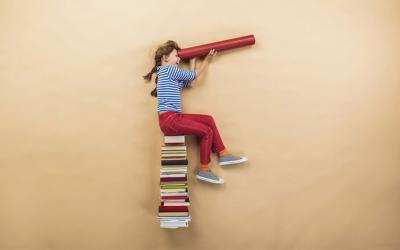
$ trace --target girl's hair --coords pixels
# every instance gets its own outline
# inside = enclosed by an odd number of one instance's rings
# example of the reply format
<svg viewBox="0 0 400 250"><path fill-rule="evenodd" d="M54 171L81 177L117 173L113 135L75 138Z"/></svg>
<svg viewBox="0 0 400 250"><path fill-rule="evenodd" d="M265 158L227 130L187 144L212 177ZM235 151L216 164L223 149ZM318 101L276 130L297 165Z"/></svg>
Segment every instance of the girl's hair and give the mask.
<svg viewBox="0 0 400 250"><path fill-rule="evenodd" d="M170 40L165 43L158 47L158 48L155 53L154 60L155 64L151 71L142 77L147 81L151 81L153 73L157 73L157 66L161 66L161 62L164 55L169 55L174 49L179 50L180 50L180 48L176 42L171 40ZM158 77L157 75L155 81L156 87L151 92L151 96L157 97L157 83Z"/></svg>

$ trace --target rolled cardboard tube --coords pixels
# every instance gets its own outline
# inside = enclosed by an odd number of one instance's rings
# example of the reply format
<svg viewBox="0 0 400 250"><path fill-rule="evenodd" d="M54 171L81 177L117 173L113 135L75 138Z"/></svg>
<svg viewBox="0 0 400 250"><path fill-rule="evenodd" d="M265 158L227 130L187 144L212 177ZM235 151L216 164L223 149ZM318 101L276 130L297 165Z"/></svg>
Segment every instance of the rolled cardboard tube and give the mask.
<svg viewBox="0 0 400 250"><path fill-rule="evenodd" d="M255 44L255 39L254 35L249 35L245 36L221 41L192 47L182 49L178 51L178 55L182 60L199 56L203 56L208 54L210 50L215 49L216 51L220 51L235 48L251 45Z"/></svg>

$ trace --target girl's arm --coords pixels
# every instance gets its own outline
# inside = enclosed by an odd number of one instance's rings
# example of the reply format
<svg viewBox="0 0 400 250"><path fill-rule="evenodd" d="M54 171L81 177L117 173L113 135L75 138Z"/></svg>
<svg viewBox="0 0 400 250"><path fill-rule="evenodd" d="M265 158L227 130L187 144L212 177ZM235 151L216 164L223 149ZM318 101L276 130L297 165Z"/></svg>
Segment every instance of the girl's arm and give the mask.
<svg viewBox="0 0 400 250"><path fill-rule="evenodd" d="M217 53L218 52L213 49L212 49L203 61L199 68L198 69L194 69L196 73L196 78L205 70L211 61L214 56L216 56ZM194 60L195 62L195 59ZM192 60L191 61L192 63Z"/></svg>
<svg viewBox="0 0 400 250"><path fill-rule="evenodd" d="M196 84L197 80L197 72L194 70L196 70L196 60L197 58L195 57L193 58L191 58L190 61L190 69L191 71L195 71L196 72L196 78L193 80L189 82L189 86L194 86Z"/></svg>

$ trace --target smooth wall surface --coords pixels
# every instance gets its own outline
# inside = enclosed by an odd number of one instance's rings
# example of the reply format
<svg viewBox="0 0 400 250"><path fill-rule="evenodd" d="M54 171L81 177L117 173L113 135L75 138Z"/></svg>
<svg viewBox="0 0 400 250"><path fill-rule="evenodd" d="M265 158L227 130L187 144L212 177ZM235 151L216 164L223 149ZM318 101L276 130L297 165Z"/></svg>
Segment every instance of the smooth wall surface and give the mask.
<svg viewBox="0 0 400 250"><path fill-rule="evenodd" d="M0 250L9 250L223 249L314 250L400 250L400 99L400 2L371 0L299 1L63 1L21 1L1 0L0 8ZM153 53L157 46L170 38L187 47L249 34L256 35L256 45L219 53L197 86L183 92L183 112L210 114L214 116L225 143L232 152L248 156L251 161L241 166L219 167L213 157L213 170L227 181L223 186L200 183L194 177L199 158L196 138L188 137L190 169L189 179L192 220L188 229L164 230L159 228L156 211L159 203L159 150L162 140L156 113L156 100L148 95L155 83L145 84L141 76L151 69Z"/></svg>

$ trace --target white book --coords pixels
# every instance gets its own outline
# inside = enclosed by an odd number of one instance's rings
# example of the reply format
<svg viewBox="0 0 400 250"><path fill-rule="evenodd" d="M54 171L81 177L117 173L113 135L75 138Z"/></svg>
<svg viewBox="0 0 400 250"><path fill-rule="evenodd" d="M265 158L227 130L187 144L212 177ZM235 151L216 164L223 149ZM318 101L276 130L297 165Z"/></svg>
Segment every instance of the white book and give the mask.
<svg viewBox="0 0 400 250"><path fill-rule="evenodd" d="M186 220L172 219L167 219L165 220L161 220L159 221L165 223L170 222L175 223L173 222L177 223L181 223L184 222L186 223L190 220Z"/></svg>
<svg viewBox="0 0 400 250"><path fill-rule="evenodd" d="M190 206L190 202L164 202L164 206Z"/></svg>
<svg viewBox="0 0 400 250"><path fill-rule="evenodd" d="M173 171L160 171L160 174L187 174L187 171L183 171L181 170L179 171L177 170Z"/></svg>
<svg viewBox="0 0 400 250"><path fill-rule="evenodd" d="M183 135L179 136L164 136L164 143L184 143L185 141L185 136Z"/></svg>
<svg viewBox="0 0 400 250"><path fill-rule="evenodd" d="M160 174L160 177L186 177L186 174L184 173L182 174Z"/></svg>
<svg viewBox="0 0 400 250"><path fill-rule="evenodd" d="M181 192L167 193L161 192L161 196L166 196L164 197L171 196L183 196L188 195L188 192Z"/></svg>
<svg viewBox="0 0 400 250"><path fill-rule="evenodd" d="M161 150L164 151L168 151L173 150L171 151L180 150L185 151L187 150L187 146L183 145L176 145L172 146L168 145L170 146L161 146Z"/></svg>
<svg viewBox="0 0 400 250"><path fill-rule="evenodd" d="M162 217L158 217L160 221L176 220L183 221L189 221L191 220L191 216L185 216L179 217L171 216L165 217L166 216Z"/></svg>
<svg viewBox="0 0 400 250"><path fill-rule="evenodd" d="M174 189L160 189L160 192L163 193L174 193L181 192L185 192L188 190L185 188L176 188Z"/></svg>
<svg viewBox="0 0 400 250"><path fill-rule="evenodd" d="M161 168L160 171L162 172L166 172L181 171L187 171L187 167L170 167L166 168Z"/></svg>
<svg viewBox="0 0 400 250"><path fill-rule="evenodd" d="M188 222L160 222L160 227L163 228L173 228L184 227L188 227Z"/></svg>

